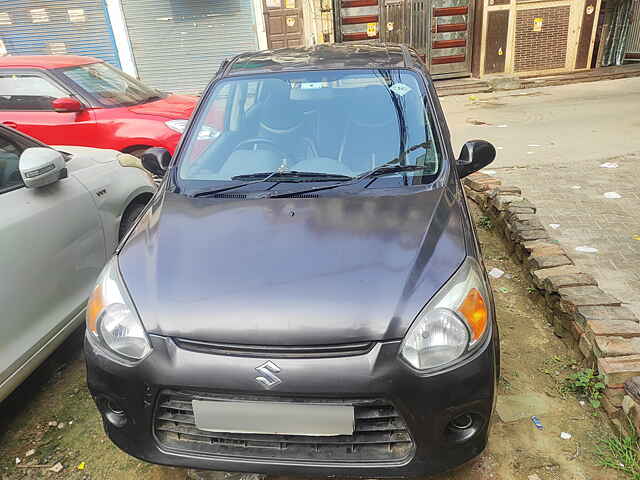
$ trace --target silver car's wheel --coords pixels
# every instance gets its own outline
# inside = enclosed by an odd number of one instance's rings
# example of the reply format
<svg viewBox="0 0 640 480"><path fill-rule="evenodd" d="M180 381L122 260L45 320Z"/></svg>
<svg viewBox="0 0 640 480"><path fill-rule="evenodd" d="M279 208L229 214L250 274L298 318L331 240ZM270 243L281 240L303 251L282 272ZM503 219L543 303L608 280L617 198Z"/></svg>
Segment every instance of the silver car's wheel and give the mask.
<svg viewBox="0 0 640 480"><path fill-rule="evenodd" d="M130 229L146 205L145 203L136 202L129 205L125 211L122 218L120 225L119 232L119 240L121 240L124 236Z"/></svg>

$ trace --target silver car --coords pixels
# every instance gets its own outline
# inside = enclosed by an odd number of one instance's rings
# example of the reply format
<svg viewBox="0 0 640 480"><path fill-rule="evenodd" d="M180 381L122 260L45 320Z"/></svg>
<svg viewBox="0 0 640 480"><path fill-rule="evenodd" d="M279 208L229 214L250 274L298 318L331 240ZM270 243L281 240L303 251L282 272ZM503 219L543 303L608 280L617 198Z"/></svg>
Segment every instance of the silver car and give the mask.
<svg viewBox="0 0 640 480"><path fill-rule="evenodd" d="M151 176L140 169L129 167L137 160L118 152L82 147L49 147L16 131L0 126L0 402L53 351L83 320L88 296L102 267L113 252L120 238L140 213L156 190Z"/></svg>

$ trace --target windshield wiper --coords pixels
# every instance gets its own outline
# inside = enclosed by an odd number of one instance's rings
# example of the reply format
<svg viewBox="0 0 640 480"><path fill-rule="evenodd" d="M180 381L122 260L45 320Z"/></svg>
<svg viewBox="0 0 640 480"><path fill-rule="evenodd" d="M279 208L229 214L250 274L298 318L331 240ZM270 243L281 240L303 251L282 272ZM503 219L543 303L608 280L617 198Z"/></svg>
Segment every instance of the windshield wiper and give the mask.
<svg viewBox="0 0 640 480"><path fill-rule="evenodd" d="M210 196L230 190L239 188L257 183L265 182L274 177L310 177L316 180L338 180L347 181L353 179L353 177L343 175L329 174L317 172L280 171L280 168L273 172L264 172L235 176L230 179L233 180L248 180L256 178L256 180L212 190L207 190L195 193L193 198L200 197Z"/></svg>
<svg viewBox="0 0 640 480"><path fill-rule="evenodd" d="M263 174L265 177L254 181L245 182L237 185L233 185L212 190L206 190L198 192L192 195L194 198L210 196L230 190L236 189L256 183L264 182L278 173L276 170L275 172Z"/></svg>
<svg viewBox="0 0 640 480"><path fill-rule="evenodd" d="M387 174L408 171L424 170L431 167L416 165L404 165L399 163L403 161L407 153L422 148L428 149L429 145L427 141L414 145L405 150L401 155L371 170L354 177L350 180L335 184L302 190L297 190L280 194L272 194L268 196L271 198L282 198L293 195L331 189L341 186L348 186L359 182L365 179Z"/></svg>
<svg viewBox="0 0 640 480"><path fill-rule="evenodd" d="M154 101L161 100L163 97L160 95L151 95L142 100L142 103L146 103Z"/></svg>
<svg viewBox="0 0 640 480"><path fill-rule="evenodd" d="M308 172L291 170L291 171L278 172L278 177L290 177L294 179L298 178L302 179L307 178L312 179L312 181L336 180L351 180L353 177L346 175L335 174L319 172ZM255 173L235 176L230 178L232 180L248 180L262 177L269 174L264 172L259 173ZM304 180L296 180L299 181L306 181Z"/></svg>

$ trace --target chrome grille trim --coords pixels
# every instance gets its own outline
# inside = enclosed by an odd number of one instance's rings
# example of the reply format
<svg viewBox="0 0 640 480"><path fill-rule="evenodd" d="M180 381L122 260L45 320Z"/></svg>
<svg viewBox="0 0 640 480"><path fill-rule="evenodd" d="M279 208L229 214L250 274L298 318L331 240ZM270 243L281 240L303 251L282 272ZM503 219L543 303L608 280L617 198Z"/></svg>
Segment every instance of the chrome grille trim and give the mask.
<svg viewBox="0 0 640 480"><path fill-rule="evenodd" d="M172 338L177 346L186 350L212 354L264 358L321 358L354 356L368 353L374 346L375 342L363 342L344 344L298 346L272 346L215 343L181 338Z"/></svg>

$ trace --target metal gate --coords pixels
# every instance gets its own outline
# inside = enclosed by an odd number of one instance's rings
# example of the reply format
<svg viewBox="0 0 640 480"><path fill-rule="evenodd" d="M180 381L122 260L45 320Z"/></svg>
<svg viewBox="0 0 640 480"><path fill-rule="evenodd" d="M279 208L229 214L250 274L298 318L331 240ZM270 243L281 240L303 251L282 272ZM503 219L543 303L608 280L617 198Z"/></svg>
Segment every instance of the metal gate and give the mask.
<svg viewBox="0 0 640 480"><path fill-rule="evenodd" d="M627 62L640 62L640 0L634 0L631 8L631 12L629 30L625 45L625 56L624 60Z"/></svg>
<svg viewBox="0 0 640 480"><path fill-rule="evenodd" d="M338 2L336 25L338 30L337 41L349 41L378 40L387 42L408 44L418 52L429 66L433 76L465 76L471 74L471 59L473 32L474 0L343 0Z"/></svg>
<svg viewBox="0 0 640 480"><path fill-rule="evenodd" d="M100 58L116 66L120 67L113 35L104 0L1 0L0 5L0 55L29 55L70 54L90 56Z"/></svg>

